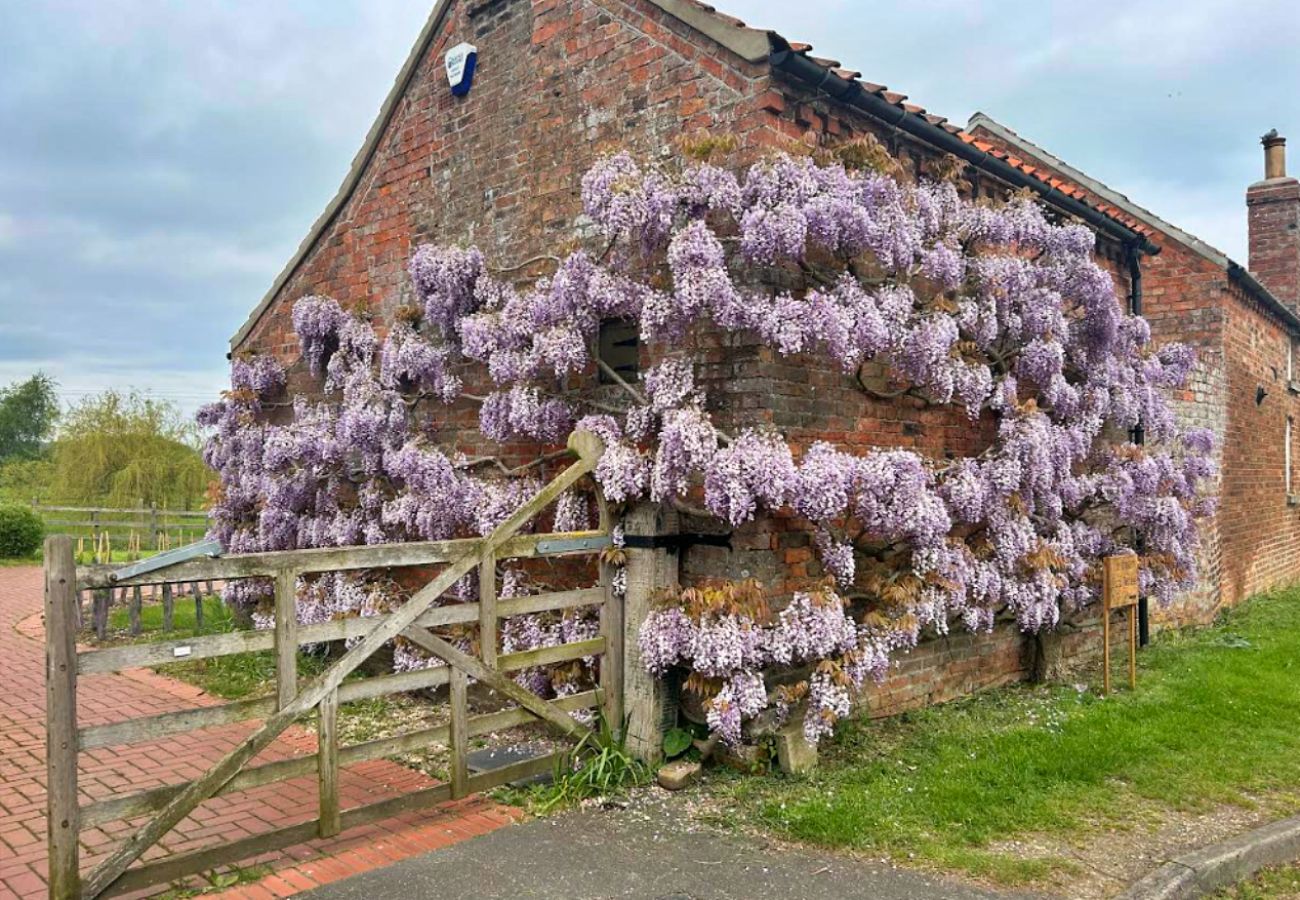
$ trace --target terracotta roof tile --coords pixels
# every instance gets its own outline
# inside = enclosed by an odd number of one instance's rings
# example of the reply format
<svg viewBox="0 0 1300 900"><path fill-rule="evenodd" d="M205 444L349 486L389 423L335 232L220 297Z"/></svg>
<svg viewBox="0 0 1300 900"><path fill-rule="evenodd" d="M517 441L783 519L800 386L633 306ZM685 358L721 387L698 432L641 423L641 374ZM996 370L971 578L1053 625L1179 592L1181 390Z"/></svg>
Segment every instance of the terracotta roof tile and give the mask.
<svg viewBox="0 0 1300 900"><path fill-rule="evenodd" d="M766 34L774 47L802 55L844 81L856 84L866 92L879 96L909 114L921 116L929 123L938 127L998 159L1003 160L1024 174L1035 178L1071 197L1081 200L1111 218L1142 234L1150 233L1151 229L1125 215L1118 209L1107 204L1089 201L1087 192L1077 185L1052 176L1044 170L1006 152L985 141L978 140L961 128L950 123L943 117L929 113L921 106L907 102L907 95L889 90L887 86L861 80L862 73L844 68L839 61L812 56L813 45L805 42L790 41L775 32L750 28L742 20L718 11L712 6L699 0L686 0L692 5L716 17L723 23L733 27Z"/></svg>

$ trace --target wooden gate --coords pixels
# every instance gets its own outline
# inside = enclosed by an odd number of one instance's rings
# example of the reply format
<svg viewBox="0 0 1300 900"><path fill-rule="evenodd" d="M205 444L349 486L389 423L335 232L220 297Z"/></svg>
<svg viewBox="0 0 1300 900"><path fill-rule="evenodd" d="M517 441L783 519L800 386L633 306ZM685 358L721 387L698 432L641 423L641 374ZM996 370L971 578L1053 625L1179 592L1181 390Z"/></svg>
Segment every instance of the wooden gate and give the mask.
<svg viewBox="0 0 1300 900"><path fill-rule="evenodd" d="M595 436L581 432L571 435L568 448L579 458L486 537L462 540L263 553L190 560L130 578L106 581L104 574L77 573L70 538L53 536L46 543L47 725L50 897L87 898L136 890L404 812L551 770L559 753L472 775L467 771L467 739L540 719L575 739L589 730L572 712L600 707L611 722L622 721L622 607L609 590L604 565L597 587L506 599L497 597L494 568L499 560L598 553L610 544L610 525L603 501L597 530L562 534L519 534L525 525L595 467L602 448ZM76 650L77 589L249 578L275 580L275 629L222 634L85 651ZM197 659L274 649L277 665L277 696L83 727L76 720L77 677L185 659ZM192 780L79 804L77 762L80 751L141 741L244 720L263 722L202 776ZM313 773L319 777L318 819L201 850L171 856L132 867L141 855L208 798ZM442 565L440 573L393 613L300 626L295 611L295 583L300 575L349 570ZM451 754L449 782L362 807L340 809L339 766L406 752L431 742L445 743ZM339 747L336 725L340 703L449 684L450 725ZM523 652L498 654L498 622L502 617L599 605L602 631L593 639ZM547 701L517 684L507 672L600 655L597 689ZM444 661L446 666L344 682L374 652L399 635ZM84 877L79 873L79 831L111 821L150 814L153 818ZM250 766L246 765L290 725L316 711L318 754ZM322 674L300 687L295 665L299 645L347 639L356 642ZM502 711L469 717L466 682L473 677L519 705ZM481 654L473 657L430 632L429 628L479 623ZM479 569L479 602L434 607L434 602L467 573Z"/></svg>

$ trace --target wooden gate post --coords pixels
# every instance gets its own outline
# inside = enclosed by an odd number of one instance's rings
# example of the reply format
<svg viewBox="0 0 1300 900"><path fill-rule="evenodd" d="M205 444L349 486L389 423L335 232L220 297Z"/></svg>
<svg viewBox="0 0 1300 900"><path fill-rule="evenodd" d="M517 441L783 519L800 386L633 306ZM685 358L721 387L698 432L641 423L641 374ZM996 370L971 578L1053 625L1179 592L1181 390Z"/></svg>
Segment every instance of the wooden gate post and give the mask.
<svg viewBox="0 0 1300 900"><path fill-rule="evenodd" d="M60 535L47 538L44 545L45 587L46 692L47 727L46 742L48 811L47 822L49 881L49 897L55 900L80 897L79 858L78 840L80 832L77 761L76 689L77 673L75 637L77 609L76 564L71 536Z"/></svg>
<svg viewBox="0 0 1300 900"><path fill-rule="evenodd" d="M655 503L639 503L629 509L624 517L624 531L627 538L626 589L623 620L623 681L625 714L628 718L627 741L629 750L643 761L654 762L661 758L664 723L671 713L665 706L672 701L661 680L649 674L642 664L638 641L639 628L651 610L655 597L665 589L678 589L678 555L667 547L635 546L654 543L653 538L676 534L679 528L678 514L671 508Z"/></svg>

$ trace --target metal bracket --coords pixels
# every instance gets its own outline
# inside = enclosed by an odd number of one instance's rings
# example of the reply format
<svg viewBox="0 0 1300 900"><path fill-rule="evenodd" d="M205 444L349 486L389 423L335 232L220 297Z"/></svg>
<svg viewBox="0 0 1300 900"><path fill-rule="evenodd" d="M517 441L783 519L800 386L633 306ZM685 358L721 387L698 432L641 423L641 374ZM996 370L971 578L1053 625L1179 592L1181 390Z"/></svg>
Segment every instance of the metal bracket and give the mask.
<svg viewBox="0 0 1300 900"><path fill-rule="evenodd" d="M215 558L223 555L224 549L218 540L205 540L166 551L109 573L109 580L113 582L136 577L200 557Z"/></svg>
<svg viewBox="0 0 1300 900"><path fill-rule="evenodd" d="M638 549L666 549L670 554L697 545L716 546L732 549L732 533L719 534L678 533L680 534L650 535L625 535L624 544L627 548Z"/></svg>
<svg viewBox="0 0 1300 900"><path fill-rule="evenodd" d="M539 540L536 545L538 555L554 555L575 552L589 552L603 549L612 546L612 539L608 534L589 537Z"/></svg>

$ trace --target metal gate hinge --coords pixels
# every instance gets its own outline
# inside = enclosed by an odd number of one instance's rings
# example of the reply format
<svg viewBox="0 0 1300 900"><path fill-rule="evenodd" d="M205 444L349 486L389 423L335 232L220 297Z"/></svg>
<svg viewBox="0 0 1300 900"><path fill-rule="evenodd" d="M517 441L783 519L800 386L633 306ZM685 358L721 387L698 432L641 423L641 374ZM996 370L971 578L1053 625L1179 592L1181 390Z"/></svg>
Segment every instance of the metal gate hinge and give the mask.
<svg viewBox="0 0 1300 900"><path fill-rule="evenodd" d="M665 549L672 553L697 545L716 546L732 549L732 534L718 534L679 533L681 534L649 535L624 535L624 546L633 549Z"/></svg>

